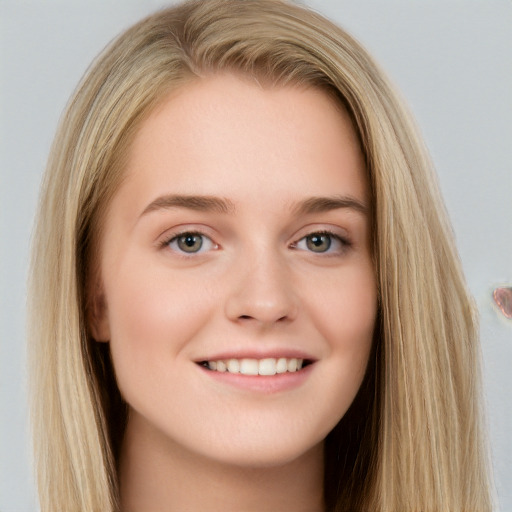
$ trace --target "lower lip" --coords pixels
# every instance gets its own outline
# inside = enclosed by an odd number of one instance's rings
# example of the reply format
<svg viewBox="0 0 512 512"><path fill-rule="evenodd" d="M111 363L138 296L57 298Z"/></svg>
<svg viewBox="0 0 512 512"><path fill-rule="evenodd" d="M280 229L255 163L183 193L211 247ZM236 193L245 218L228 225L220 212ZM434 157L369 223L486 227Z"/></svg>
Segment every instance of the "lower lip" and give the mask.
<svg viewBox="0 0 512 512"><path fill-rule="evenodd" d="M213 371L201 366L199 368L210 377L220 383L235 387L244 390L267 394L272 394L291 390L299 387L304 383L311 373L314 365L313 363L298 371L294 372L289 372L268 376L246 375L235 373Z"/></svg>

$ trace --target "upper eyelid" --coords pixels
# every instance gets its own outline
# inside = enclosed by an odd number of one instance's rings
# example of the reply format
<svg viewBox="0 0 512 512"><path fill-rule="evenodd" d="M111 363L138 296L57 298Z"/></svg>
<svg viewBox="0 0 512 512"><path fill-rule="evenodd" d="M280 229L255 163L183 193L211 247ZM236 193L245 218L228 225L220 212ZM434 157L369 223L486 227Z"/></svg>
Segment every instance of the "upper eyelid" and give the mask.
<svg viewBox="0 0 512 512"><path fill-rule="evenodd" d="M337 240L341 243L345 245L350 245L351 243L348 237L328 230L316 230L309 232L299 238L291 244L296 244L301 241L310 236L315 235L326 235L331 237Z"/></svg>
<svg viewBox="0 0 512 512"><path fill-rule="evenodd" d="M162 244L168 243L175 238L188 234L192 234L199 235L206 237L214 241L213 236L208 229L200 227L196 227L184 225L171 228L164 231L157 237L157 243L159 244L164 243Z"/></svg>
<svg viewBox="0 0 512 512"><path fill-rule="evenodd" d="M186 259L196 258L205 253L219 249L220 246L208 235L199 231L189 230L185 230L173 233L162 239L158 244L158 248L168 250L173 253L179 258ZM196 252L189 252L174 248L171 248L171 243L186 235L200 236L208 239L212 246L210 249L204 250L200 250Z"/></svg>
<svg viewBox="0 0 512 512"><path fill-rule="evenodd" d="M309 257L320 258L338 258L347 256L354 248L354 244L352 239L347 233L347 235L336 232L336 230L319 228L310 230L290 244L290 248L301 252ZM313 251L306 247L300 247L299 245L301 242L305 244L305 239L310 236L315 234L328 235L333 239L334 247L330 246L326 251Z"/></svg>
<svg viewBox="0 0 512 512"><path fill-rule="evenodd" d="M165 237L163 238L167 238L169 241L180 237L186 235L194 235L203 236L211 239L211 237L207 234L201 231L197 230L183 230L185 231L180 231L169 234Z"/></svg>
<svg viewBox="0 0 512 512"><path fill-rule="evenodd" d="M165 231L158 237L157 241L158 245L167 245L174 239L187 234L191 234L203 236L211 240L217 247L221 245L216 241L216 237L210 233L211 229L200 227L196 227L192 225L182 225ZM308 236L316 234L325 234L333 237L337 239L342 243L346 245L352 245L352 240L346 230L340 227L307 226L307 227L301 229L301 234L293 237L293 238L288 245L298 244L297 243Z"/></svg>
<svg viewBox="0 0 512 512"><path fill-rule="evenodd" d="M345 229L339 226L323 225L316 225L312 226L307 226L298 231L299 234L294 237L295 243L299 241L308 236L316 234L324 234L329 235L347 243L351 243L352 241L349 232Z"/></svg>

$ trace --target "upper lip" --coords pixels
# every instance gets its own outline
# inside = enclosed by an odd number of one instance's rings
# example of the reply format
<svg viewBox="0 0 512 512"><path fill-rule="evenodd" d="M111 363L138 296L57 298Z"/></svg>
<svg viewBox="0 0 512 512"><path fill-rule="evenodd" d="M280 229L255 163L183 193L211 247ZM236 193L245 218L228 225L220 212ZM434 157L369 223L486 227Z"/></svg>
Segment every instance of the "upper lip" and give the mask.
<svg viewBox="0 0 512 512"><path fill-rule="evenodd" d="M251 349L224 351L219 352L194 360L198 363L206 361L214 361L234 359L261 359L276 358L274 359L285 358L289 359L293 358L306 360L312 362L316 361L316 358L304 351L292 348L276 348L271 350L255 349Z"/></svg>

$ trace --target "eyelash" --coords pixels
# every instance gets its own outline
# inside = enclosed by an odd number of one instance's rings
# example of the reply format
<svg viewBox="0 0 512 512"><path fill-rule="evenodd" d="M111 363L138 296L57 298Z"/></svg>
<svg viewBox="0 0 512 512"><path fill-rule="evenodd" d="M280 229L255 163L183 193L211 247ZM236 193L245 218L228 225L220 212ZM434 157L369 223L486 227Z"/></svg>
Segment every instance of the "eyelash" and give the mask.
<svg viewBox="0 0 512 512"><path fill-rule="evenodd" d="M336 256L341 254L348 250L353 245L348 239L328 230L321 230L319 231L313 231L309 233L290 245L291 249L305 250L305 251L324 256ZM209 236L199 231L195 231L185 231L178 233L174 233L165 239L159 244L161 248L170 248L171 243L177 241L181 238L189 236L192 237L201 237L203 241L199 249L201 249L205 239L210 241L214 249L218 248L218 247ZM308 249L298 249L298 244L303 241L307 242L308 237L312 237L314 236L328 236L330 241L329 246L326 251L321 251L317 252L312 250L308 251ZM189 253L178 249L170 249L182 257L192 257L204 251L191 252ZM338 243L341 247L335 251L330 250L332 245L333 241Z"/></svg>
<svg viewBox="0 0 512 512"><path fill-rule="evenodd" d="M201 249L205 239L209 240L214 248L218 247L209 236L199 231L189 230L178 233L174 233L168 237L163 240L160 244L160 248L169 248L182 257L191 257L204 251L190 252L191 253L177 249L173 249L170 247L171 243L185 237L201 237L203 241L202 242L200 247Z"/></svg>
<svg viewBox="0 0 512 512"><path fill-rule="evenodd" d="M328 236L330 241L329 246L326 251L318 252L311 250L307 252L320 255L325 257L334 256L338 256L346 252L352 245L352 244L348 239L328 230L321 230L317 231L313 231L304 236L297 241L290 245L293 249L297 249L299 243L303 241L307 241L308 237L319 236ZM333 242L338 243L340 247L336 250L331 250Z"/></svg>

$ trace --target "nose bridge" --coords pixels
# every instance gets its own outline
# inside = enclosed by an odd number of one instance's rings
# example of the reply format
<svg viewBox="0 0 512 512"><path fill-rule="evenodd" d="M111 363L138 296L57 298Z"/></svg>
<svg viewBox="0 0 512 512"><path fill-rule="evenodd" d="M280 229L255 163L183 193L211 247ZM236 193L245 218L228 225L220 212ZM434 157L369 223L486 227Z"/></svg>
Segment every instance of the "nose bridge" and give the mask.
<svg viewBox="0 0 512 512"><path fill-rule="evenodd" d="M232 320L252 320L265 324L294 319L297 311L297 299L285 256L281 254L277 248L266 245L247 251L237 261L231 274L231 291L226 301L226 314Z"/></svg>

